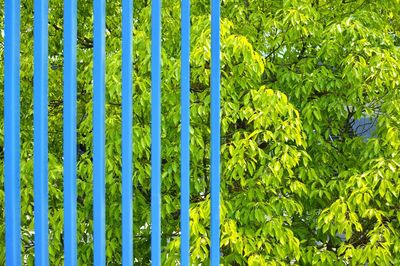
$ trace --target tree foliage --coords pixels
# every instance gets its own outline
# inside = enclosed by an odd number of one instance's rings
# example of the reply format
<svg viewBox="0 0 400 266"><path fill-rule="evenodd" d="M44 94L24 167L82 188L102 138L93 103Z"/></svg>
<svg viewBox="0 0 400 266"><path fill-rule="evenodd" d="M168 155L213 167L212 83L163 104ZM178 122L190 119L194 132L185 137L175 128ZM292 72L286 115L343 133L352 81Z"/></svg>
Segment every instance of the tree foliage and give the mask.
<svg viewBox="0 0 400 266"><path fill-rule="evenodd" d="M222 0L221 39L221 134L221 264L233 265L400 265L400 152L400 97L399 93L400 59L400 0L263 0ZM209 124L210 86L210 1L192 1L191 35L191 264L209 264L210 226L209 170L210 148ZM162 265L177 265L179 258L179 187L180 61L180 4L175 1L163 1L162 24ZM134 22L134 144L134 251L137 264L149 264L150 254L150 70L151 49L150 1L135 1ZM120 265L121 258L121 1L107 1L106 60L106 186L107 260L110 265ZM93 257L92 229L92 61L93 25L92 2L79 2L78 21L78 254L79 264L90 265ZM49 5L49 211L50 263L57 266L63 264L62 100L63 26L63 3L59 0L50 0ZM21 0L21 206L23 255L28 264L33 264L33 99L33 1ZM4 192L0 189L0 264L4 264ZM0 146L3 146L3 116L0 116ZM0 110L3 114L3 92L0 88ZM0 183L3 187L3 167L0 167ZM374 128L368 138L362 132ZM0 148L0 161L3 166L3 154ZM369 123L359 125L360 118ZM3 8L0 21L3 29ZM3 44L0 53L3 60Z"/></svg>

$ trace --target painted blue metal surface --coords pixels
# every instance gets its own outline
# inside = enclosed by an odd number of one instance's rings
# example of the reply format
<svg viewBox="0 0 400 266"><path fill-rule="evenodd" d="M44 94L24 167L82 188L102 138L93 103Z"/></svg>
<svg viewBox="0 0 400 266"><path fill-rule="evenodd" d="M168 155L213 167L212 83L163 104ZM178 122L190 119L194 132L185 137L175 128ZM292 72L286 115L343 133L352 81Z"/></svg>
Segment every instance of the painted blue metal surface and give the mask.
<svg viewBox="0 0 400 266"><path fill-rule="evenodd" d="M4 78L5 94L4 108L5 152L5 210L6 242L6 265L21 265L20 198L20 160L19 119L20 17L20 0L5 0ZM34 173L35 265L48 265L48 120L48 0L34 0ZM64 265L77 265L77 90L77 0L64 0L64 108L63 112L64 188ZM94 7L93 66L93 220L94 266L106 266L105 170L105 38L106 0L93 0ZM122 179L122 265L133 265L133 149L132 145L133 121L133 0L122 0ZM152 0L151 5L151 201L151 265L161 266L161 65L161 0ZM190 90L190 0L181 0L181 145L180 149L181 171L181 231L180 264L185 266L190 265ZM211 0L211 184L211 266L219 265L220 257L220 78L220 0Z"/></svg>
<svg viewBox="0 0 400 266"><path fill-rule="evenodd" d="M158 266L160 265L161 255L161 86L161 5L161 0L153 0L151 8L152 12L151 17L151 43L152 47L151 56L151 264Z"/></svg>
<svg viewBox="0 0 400 266"><path fill-rule="evenodd" d="M182 0L181 3L181 218L180 222L181 226L181 265L186 266L190 265L190 235L189 226L190 220L189 216L190 200L190 0Z"/></svg>
<svg viewBox="0 0 400 266"><path fill-rule="evenodd" d="M106 222L105 211L105 16L106 18L105 0L94 0L94 48L93 87L93 214L94 232L93 236L94 248L94 266L102 266L106 265L105 248L106 248L105 237L105 226Z"/></svg>
<svg viewBox="0 0 400 266"><path fill-rule="evenodd" d="M220 0L212 0L211 3L211 252L210 256L211 260L211 266L219 265L220 259L220 209L219 211L220 205Z"/></svg>
<svg viewBox="0 0 400 266"><path fill-rule="evenodd" d="M133 235L132 186L132 156L133 152L132 147L132 121L133 117L132 98L132 58L133 54L132 51L133 7L133 0L123 0L122 5L122 78L122 264L125 266L133 265Z"/></svg>
<svg viewBox="0 0 400 266"><path fill-rule="evenodd" d="M35 0L34 3L34 94L34 216L35 238L35 265L48 266L48 0Z"/></svg>
<svg viewBox="0 0 400 266"><path fill-rule="evenodd" d="M19 135L20 127L20 73L20 0L6 0L4 8L5 23L4 24L4 179L5 201L5 220L6 266L14 266L21 265L21 252L20 209L20 139Z"/></svg>
<svg viewBox="0 0 400 266"><path fill-rule="evenodd" d="M77 94L76 81L76 51L77 29L77 0L64 0L64 99L63 120L64 124L63 131L64 170L64 261L64 265L69 265L73 266L77 265L77 245L76 232L77 200L76 183L77 143L76 118L77 114L76 109Z"/></svg>

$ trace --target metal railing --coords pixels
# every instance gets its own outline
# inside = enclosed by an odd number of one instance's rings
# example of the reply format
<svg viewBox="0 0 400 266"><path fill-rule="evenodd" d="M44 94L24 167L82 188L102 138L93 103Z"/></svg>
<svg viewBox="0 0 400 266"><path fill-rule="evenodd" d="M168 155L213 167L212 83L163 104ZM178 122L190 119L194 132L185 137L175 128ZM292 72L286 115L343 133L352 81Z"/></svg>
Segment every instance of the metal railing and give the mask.
<svg viewBox="0 0 400 266"><path fill-rule="evenodd" d="M21 265L20 190L20 103L20 0L5 0L4 13L4 162L6 252L6 265ZM50 244L48 238L48 74L48 0L34 0L34 220L34 237L35 265L49 265L48 248ZM77 265L77 232L76 149L76 120L77 84L76 61L77 29L77 0L64 0L64 116L63 120L64 176L64 232L64 265ZM105 26L106 0L94 0L94 24L93 105L93 221L94 265L106 265L105 221L105 155ZM132 93L133 7L133 0L122 0L122 177L122 265L133 265L133 256L132 163ZM160 265L161 255L161 90L161 0L153 0L151 4L152 11L151 22L151 209L151 265ZM211 265L219 265L220 225L219 217L220 159L220 0L211 0L211 187ZM182 0L181 5L181 179L181 265L190 265L189 205L190 201L190 152L189 148L190 102L190 0Z"/></svg>

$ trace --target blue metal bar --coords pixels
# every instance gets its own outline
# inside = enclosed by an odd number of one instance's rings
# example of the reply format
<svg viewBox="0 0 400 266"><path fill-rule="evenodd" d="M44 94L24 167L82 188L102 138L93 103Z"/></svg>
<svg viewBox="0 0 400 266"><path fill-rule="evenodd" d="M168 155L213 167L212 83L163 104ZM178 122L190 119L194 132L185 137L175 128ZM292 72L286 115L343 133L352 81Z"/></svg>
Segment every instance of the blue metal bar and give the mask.
<svg viewBox="0 0 400 266"><path fill-rule="evenodd" d="M105 197L105 19L106 15L105 0L94 0L94 56L93 79L93 212L94 234L94 266L102 266L106 265L105 248Z"/></svg>
<svg viewBox="0 0 400 266"><path fill-rule="evenodd" d="M151 265L160 266L161 252L161 176L161 95L161 90L160 86L161 82L161 0L152 0L151 29L152 46L151 57L151 141L151 224Z"/></svg>
<svg viewBox="0 0 400 266"><path fill-rule="evenodd" d="M76 182L76 155L77 151L76 130L76 103L77 99L76 94L76 51L77 29L77 0L64 0L64 100L63 119L64 123L63 134L64 139L63 143L64 157L64 265L69 265L73 266L77 265L77 244L76 233L77 229L76 224L76 209L77 205Z"/></svg>
<svg viewBox="0 0 400 266"><path fill-rule="evenodd" d="M35 0L34 3L34 94L34 215L35 219L34 223L35 231L35 265L48 266L48 0Z"/></svg>
<svg viewBox="0 0 400 266"><path fill-rule="evenodd" d="M220 127L220 0L211 0L211 82L211 266L215 266L219 265L220 259L220 213L219 209L220 205Z"/></svg>
<svg viewBox="0 0 400 266"><path fill-rule="evenodd" d="M132 62L132 40L133 18L133 0L123 0L122 5L122 264L125 266L129 266L133 265L133 223L132 200L132 152L132 125L133 114L132 101Z"/></svg>
<svg viewBox="0 0 400 266"><path fill-rule="evenodd" d="M6 0L4 10L5 14L4 37L4 113L4 171L5 205L6 266L13 266L21 265L21 243L20 220L20 139L19 135L20 129L20 68L20 0Z"/></svg>
<svg viewBox="0 0 400 266"><path fill-rule="evenodd" d="M190 232L189 228L190 220L189 214L190 202L190 0L182 0L181 5L181 46L182 44L181 53L181 248L181 265L186 266L190 265Z"/></svg>

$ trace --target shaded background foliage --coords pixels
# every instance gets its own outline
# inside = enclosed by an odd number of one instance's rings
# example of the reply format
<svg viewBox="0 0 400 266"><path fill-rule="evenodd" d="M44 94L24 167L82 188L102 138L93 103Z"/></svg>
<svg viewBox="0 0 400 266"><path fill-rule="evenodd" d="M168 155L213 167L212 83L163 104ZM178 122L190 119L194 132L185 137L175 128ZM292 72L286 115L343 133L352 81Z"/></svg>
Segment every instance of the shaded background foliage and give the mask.
<svg viewBox="0 0 400 266"><path fill-rule="evenodd" d="M400 166L399 43L399 0L333 0L301 0L289 1L223 0L221 27L221 120L222 131L221 220L221 263L228 265L333 265L375 265L395 265L400 263L399 171ZM191 262L196 265L209 263L209 141L210 11L209 0L192 1L191 77ZM180 54L180 7L178 2L163 0L162 21L162 229L163 265L177 265L179 258L179 190ZM134 251L137 264L149 264L150 250L150 58L150 1L135 1L134 22L134 200ZM106 134L107 260L111 266L121 264L121 74L121 1L107 2L106 62ZM79 2L78 20L78 264L90 265L92 260L92 42L92 2ZM49 0L49 211L50 263L56 265L63 264L62 153L62 120L63 5L61 0ZM33 264L33 75L33 2L22 0L21 7L21 209L24 260L29 264ZM0 264L4 264L4 192L0 189ZM0 146L3 146L3 116L0 116ZM3 63L3 34L0 34L0 52ZM0 89L0 110L3 114L3 89ZM374 128L367 139L361 132ZM0 183L3 188L3 167L0 167ZM0 149L0 161L3 166L3 149ZM0 22L3 28L3 11L1 7Z"/></svg>

